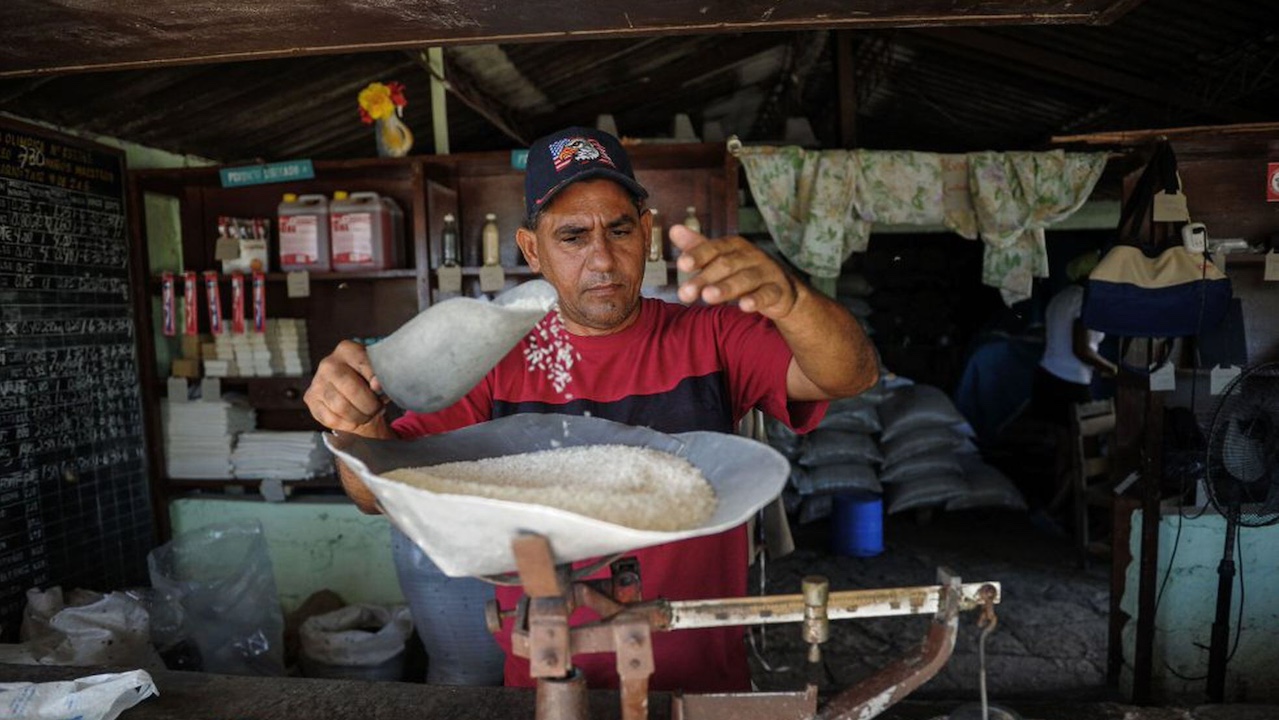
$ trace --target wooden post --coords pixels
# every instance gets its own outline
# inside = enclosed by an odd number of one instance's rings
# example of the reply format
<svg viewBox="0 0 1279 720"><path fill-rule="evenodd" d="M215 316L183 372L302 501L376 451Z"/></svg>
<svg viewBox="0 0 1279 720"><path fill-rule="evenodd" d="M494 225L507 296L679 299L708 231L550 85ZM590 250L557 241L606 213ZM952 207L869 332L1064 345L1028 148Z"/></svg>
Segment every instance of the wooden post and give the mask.
<svg viewBox="0 0 1279 720"><path fill-rule="evenodd" d="M432 47L427 50L428 65L430 69L431 85L432 126L434 139L434 154L445 155L449 154L449 139L446 106L446 89L443 81L445 74L443 52L443 47Z"/></svg>

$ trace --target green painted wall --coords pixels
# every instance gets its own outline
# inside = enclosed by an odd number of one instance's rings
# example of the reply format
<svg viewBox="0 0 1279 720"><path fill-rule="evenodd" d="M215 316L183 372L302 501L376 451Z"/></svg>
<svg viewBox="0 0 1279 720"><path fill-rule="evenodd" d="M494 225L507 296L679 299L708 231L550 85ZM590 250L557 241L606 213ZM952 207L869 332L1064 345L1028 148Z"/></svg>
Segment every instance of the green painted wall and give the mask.
<svg viewBox="0 0 1279 720"><path fill-rule="evenodd" d="M1217 571L1224 549L1225 522L1219 515L1208 513L1196 519L1181 519L1180 541L1176 541L1179 517L1175 513L1162 517L1159 529L1158 581L1163 583L1175 545L1177 551L1158 611L1154 644L1152 688L1157 702L1192 704L1205 701L1205 681L1179 679L1174 672L1191 679L1206 676L1211 633L1217 599ZM1279 546L1279 525L1262 528L1241 528L1238 537L1242 554L1245 588L1242 628L1237 651L1227 668L1226 691L1227 702L1279 703L1279 592L1279 564L1274 560ZM1128 568L1121 608L1135 618L1140 550L1140 532L1133 531L1131 545L1134 560ZM1128 622L1123 635L1124 666L1120 688L1131 697L1136 622ZM1237 574L1230 622L1232 642L1237 629L1241 596ZM1134 530L1142 524L1139 510L1131 520Z"/></svg>
<svg viewBox="0 0 1279 720"><path fill-rule="evenodd" d="M385 517L364 515L346 500L292 500L281 503L269 503L254 499L199 499L180 499L170 504L170 512L175 536L212 524L256 520L262 524L270 553L280 600L285 612L291 611L315 591L326 589L336 592L349 603L399 604L404 602L391 558L389 525Z"/></svg>

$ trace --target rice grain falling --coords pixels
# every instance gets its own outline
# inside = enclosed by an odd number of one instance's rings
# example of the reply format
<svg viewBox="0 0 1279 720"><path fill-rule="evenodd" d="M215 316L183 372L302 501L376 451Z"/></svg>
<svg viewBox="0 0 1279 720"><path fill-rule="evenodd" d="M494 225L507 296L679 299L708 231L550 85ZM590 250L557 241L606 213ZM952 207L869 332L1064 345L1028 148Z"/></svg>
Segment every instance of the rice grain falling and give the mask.
<svg viewBox="0 0 1279 720"><path fill-rule="evenodd" d="M671 532L699 527L713 515L717 502L714 491L699 469L681 457L649 448L618 445L595 445L556 449L478 460L393 470L382 476L436 493L470 495L553 507L640 530Z"/></svg>
<svg viewBox="0 0 1279 720"><path fill-rule="evenodd" d="M551 382L557 393L564 394L565 389L572 380L571 369L580 355L573 346L557 304L543 321L539 322L527 337L527 346L524 352L527 369L531 372L539 371L544 373Z"/></svg>

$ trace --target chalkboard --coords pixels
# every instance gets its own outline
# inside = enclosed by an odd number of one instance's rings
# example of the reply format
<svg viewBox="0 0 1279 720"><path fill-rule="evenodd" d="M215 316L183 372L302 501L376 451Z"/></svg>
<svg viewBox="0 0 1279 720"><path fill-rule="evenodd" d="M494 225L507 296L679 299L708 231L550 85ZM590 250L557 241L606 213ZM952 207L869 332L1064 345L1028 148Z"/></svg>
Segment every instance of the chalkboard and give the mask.
<svg viewBox="0 0 1279 720"><path fill-rule="evenodd" d="M6 641L15 639L28 588L61 585L65 591L80 587L104 591L146 584L146 555L154 541L147 472L134 323L131 309L122 156L114 150L11 121L0 119L0 621Z"/></svg>

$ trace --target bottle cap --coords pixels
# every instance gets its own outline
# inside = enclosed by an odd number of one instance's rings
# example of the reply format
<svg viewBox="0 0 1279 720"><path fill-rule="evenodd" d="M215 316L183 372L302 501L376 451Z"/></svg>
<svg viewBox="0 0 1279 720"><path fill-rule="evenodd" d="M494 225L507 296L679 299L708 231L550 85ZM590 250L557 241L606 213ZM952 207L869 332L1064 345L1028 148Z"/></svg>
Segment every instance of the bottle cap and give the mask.
<svg viewBox="0 0 1279 720"><path fill-rule="evenodd" d="M694 206L689 206L686 208L686 212L691 215L695 214L696 212L696 207Z"/></svg>
<svg viewBox="0 0 1279 720"><path fill-rule="evenodd" d="M455 221L455 216L451 213L445 214L443 219L446 223Z"/></svg>
<svg viewBox="0 0 1279 720"><path fill-rule="evenodd" d="M283 196L283 202L296 202L298 198L297 194L293 193L284 193Z"/></svg>
<svg viewBox="0 0 1279 720"><path fill-rule="evenodd" d="M487 213L485 216L486 221L495 221L497 216L493 213Z"/></svg>
<svg viewBox="0 0 1279 720"><path fill-rule="evenodd" d="M333 196L334 200L345 200L349 198L349 192L342 190L334 191Z"/></svg>

